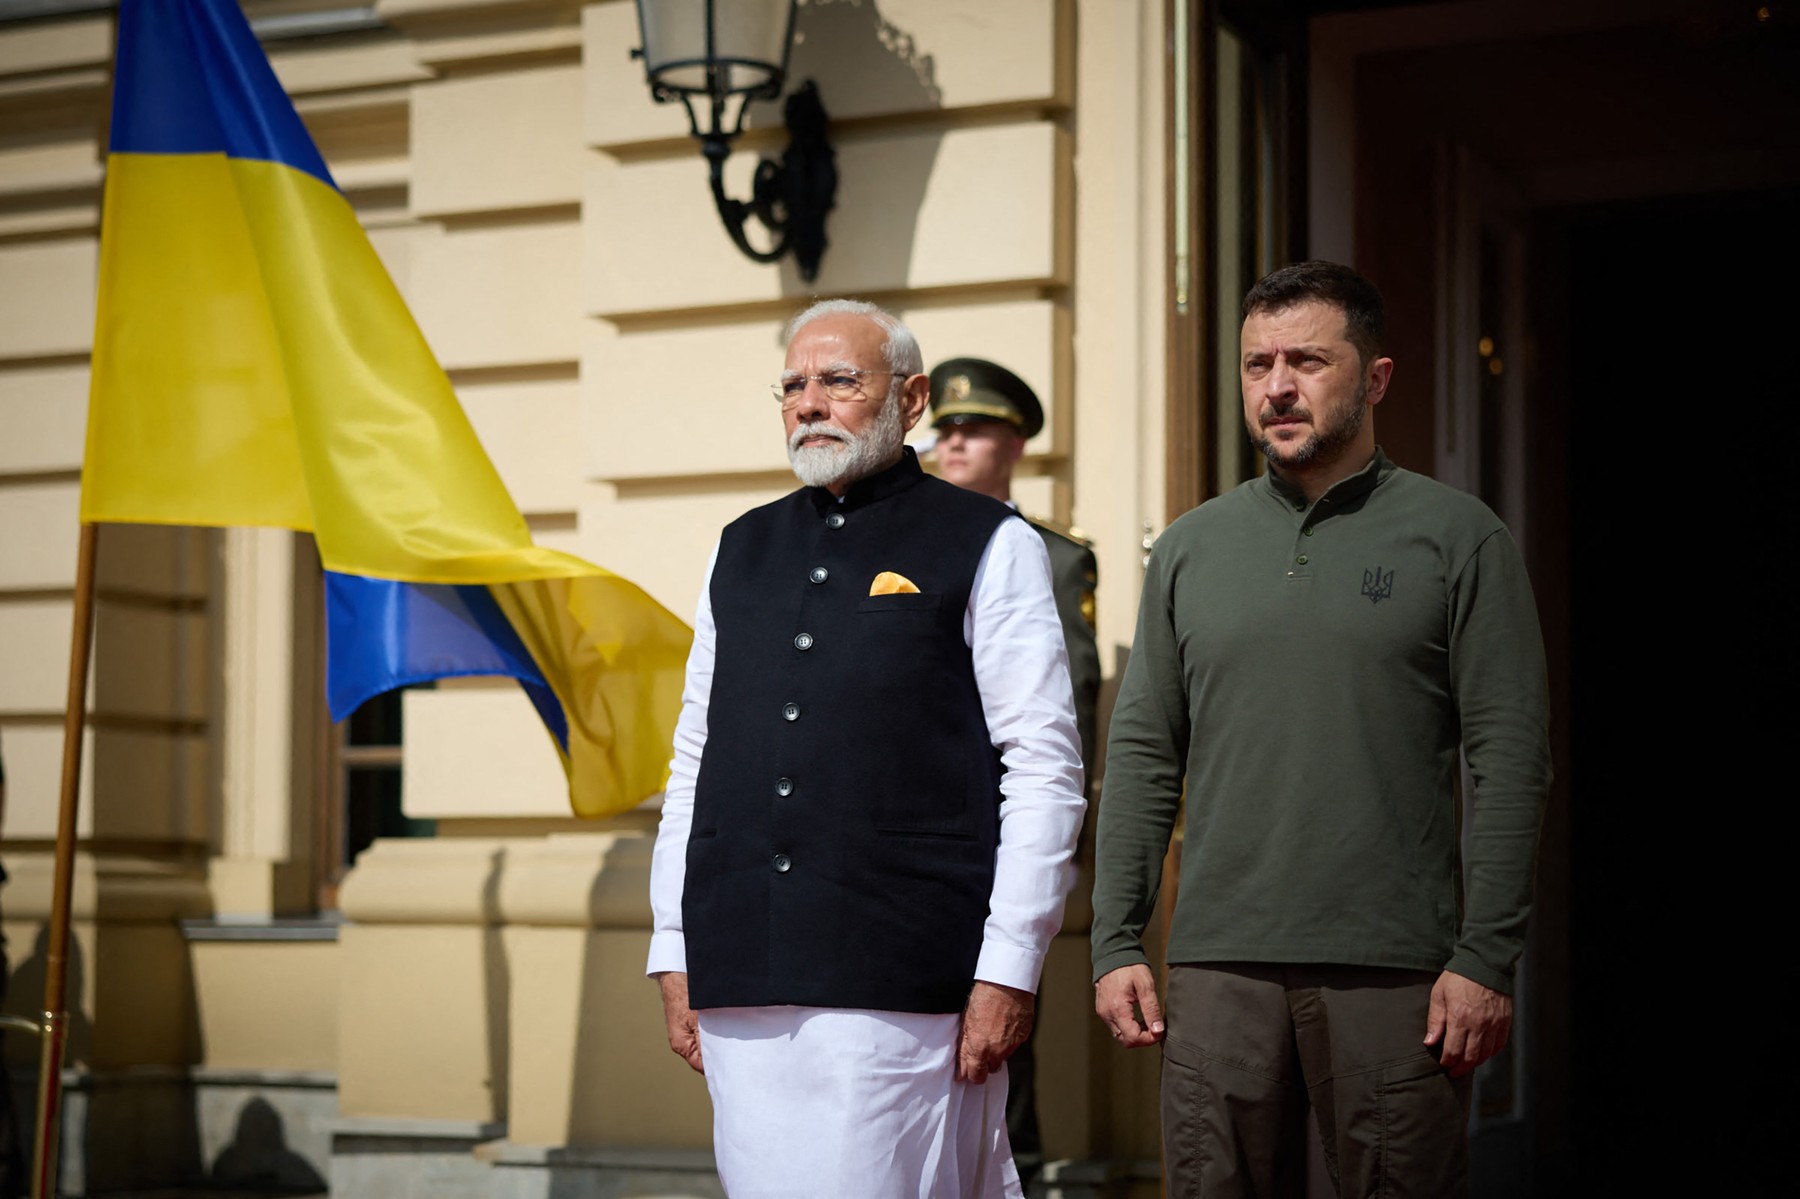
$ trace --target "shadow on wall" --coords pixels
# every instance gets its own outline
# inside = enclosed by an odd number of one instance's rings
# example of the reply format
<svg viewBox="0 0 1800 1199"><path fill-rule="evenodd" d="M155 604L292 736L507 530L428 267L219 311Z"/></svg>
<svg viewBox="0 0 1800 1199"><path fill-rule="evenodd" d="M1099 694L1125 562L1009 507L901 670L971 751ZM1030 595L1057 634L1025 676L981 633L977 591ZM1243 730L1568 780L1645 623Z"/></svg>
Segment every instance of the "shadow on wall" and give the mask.
<svg viewBox="0 0 1800 1199"><path fill-rule="evenodd" d="M918 217L943 134L937 131L903 131L855 139L847 147L836 127L832 133L839 174L837 200L826 229L830 241L817 282L804 282L790 257L780 263L783 294L798 295L898 290L908 286ZM936 81L934 58L921 50L912 35L883 18L877 0L815 0L797 9L796 42L789 63L789 88L809 79L816 81L827 113L835 124L848 117L911 113L942 108L942 93ZM752 107L749 124L762 129L783 126L779 103L762 103ZM846 149L853 150L855 170L846 164Z"/></svg>
<svg viewBox="0 0 1800 1199"><path fill-rule="evenodd" d="M501 878L505 863L504 851L496 850L488 857L488 872L482 884L483 923L482 954L485 998L488 1076L493 1120L504 1123L508 1118L510 1065L511 971L502 930L500 903Z"/></svg>
<svg viewBox="0 0 1800 1199"><path fill-rule="evenodd" d="M41 1063L39 1038L13 1030L0 1040L5 1059L4 1128L0 1131L0 1189L0 1196L22 1195L29 1179L35 1141L37 1088ZM47 970L48 926L39 926L31 953L13 970L0 989L7 1013L37 1020L42 1018ZM91 1042L91 1022L80 1006L84 992L84 958L79 940L69 937L66 977L68 1012L65 1064L85 1061ZM5 956L0 954L0 968L4 968Z"/></svg>
<svg viewBox="0 0 1800 1199"><path fill-rule="evenodd" d="M640 924L650 859L648 842L620 836L606 849L602 867L594 874L586 902L591 922L582 939L578 1022L569 1079L572 1141L594 1143L611 1137L624 1144L651 1145L679 1150L702 1150L711 1146L712 1110L705 1081L670 1051L657 985L642 978L646 940ZM666 1170L667 1189L653 1192L690 1199L722 1195L710 1164L693 1161ZM623 1091L634 1093L634 1102L621 1104L617 1097ZM651 1190L628 1189L621 1194L651 1194Z"/></svg>
<svg viewBox="0 0 1800 1199"><path fill-rule="evenodd" d="M935 59L921 51L913 36L882 17L878 0L814 0L798 9L796 44L790 60L790 76L795 79L853 76L857 90L859 111L889 112L941 107L942 97L935 78Z"/></svg>
<svg viewBox="0 0 1800 1199"><path fill-rule="evenodd" d="M223 622L201 602L218 581L208 576L224 544L224 530L110 523L99 527L90 701L93 711L134 713L184 719L219 719L215 706L223 701L217 664L222 661ZM223 790L207 785L207 778L221 778L224 739L191 729L187 732L94 734L88 764L91 799L84 798L94 840L203 842L218 834ZM108 596L114 590L163 597L169 605L154 615L140 604L115 602ZM186 666L201 656L212 666L197 671Z"/></svg>
<svg viewBox="0 0 1800 1199"><path fill-rule="evenodd" d="M252 1099L240 1110L232 1140L215 1158L208 1175L208 1182L236 1187L252 1187L282 1190L323 1190L327 1182L308 1161L289 1147L281 1117L267 1100L258 1097Z"/></svg>
<svg viewBox="0 0 1800 1199"><path fill-rule="evenodd" d="M91 1054L92 1022L81 1006L85 992L85 957L80 940L71 931L66 960L66 1002L68 1006L64 1062L66 1066L86 1064ZM31 953L14 968L6 989L8 1012L41 1019L45 994L49 932L46 924L39 927ZM10 1049L8 1053L14 1070L27 1069L35 1072L38 1050L36 1042L27 1037L29 1050Z"/></svg>

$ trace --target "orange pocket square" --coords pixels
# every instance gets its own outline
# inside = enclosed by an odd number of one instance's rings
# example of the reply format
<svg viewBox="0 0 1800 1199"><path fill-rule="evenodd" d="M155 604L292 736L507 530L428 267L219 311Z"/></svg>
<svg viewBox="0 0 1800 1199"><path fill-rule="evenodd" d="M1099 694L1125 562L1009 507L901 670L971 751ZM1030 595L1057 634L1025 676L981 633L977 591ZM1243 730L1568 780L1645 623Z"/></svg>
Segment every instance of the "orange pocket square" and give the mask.
<svg viewBox="0 0 1800 1199"><path fill-rule="evenodd" d="M919 593L919 588L907 578L894 572L884 571L876 576L870 588L869 595L873 596L898 593Z"/></svg>

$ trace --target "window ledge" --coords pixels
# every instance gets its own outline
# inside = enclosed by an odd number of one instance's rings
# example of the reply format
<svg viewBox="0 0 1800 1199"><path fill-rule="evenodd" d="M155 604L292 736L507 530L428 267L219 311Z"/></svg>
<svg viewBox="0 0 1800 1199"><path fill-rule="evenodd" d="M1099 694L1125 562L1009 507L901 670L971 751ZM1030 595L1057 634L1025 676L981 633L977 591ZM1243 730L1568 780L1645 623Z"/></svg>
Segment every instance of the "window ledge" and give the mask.
<svg viewBox="0 0 1800 1199"><path fill-rule="evenodd" d="M225 917L182 920L179 925L185 941L288 942L337 941L341 919L336 913L321 916L302 918L239 918Z"/></svg>

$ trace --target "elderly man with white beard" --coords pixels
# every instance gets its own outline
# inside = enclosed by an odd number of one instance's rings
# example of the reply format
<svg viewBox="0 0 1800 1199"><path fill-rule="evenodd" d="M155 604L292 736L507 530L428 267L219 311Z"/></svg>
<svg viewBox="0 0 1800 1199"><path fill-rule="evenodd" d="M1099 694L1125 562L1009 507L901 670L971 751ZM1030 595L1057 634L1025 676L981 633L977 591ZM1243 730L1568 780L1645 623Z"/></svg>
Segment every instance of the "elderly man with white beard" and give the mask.
<svg viewBox="0 0 1800 1199"><path fill-rule="evenodd" d="M775 387L799 490L746 514L722 531L703 585L651 880L654 927L647 972L659 981L671 1048L708 1079L718 1171L732 1199L935 1199L1021 1195L1005 1132L1006 1059L1028 1033L1045 952L1059 925L1083 810L1081 760L1063 642L1043 540L1007 506L925 475L902 438L927 408L929 385L915 338L895 317L867 303L828 300L805 310L788 327L785 371Z"/></svg>

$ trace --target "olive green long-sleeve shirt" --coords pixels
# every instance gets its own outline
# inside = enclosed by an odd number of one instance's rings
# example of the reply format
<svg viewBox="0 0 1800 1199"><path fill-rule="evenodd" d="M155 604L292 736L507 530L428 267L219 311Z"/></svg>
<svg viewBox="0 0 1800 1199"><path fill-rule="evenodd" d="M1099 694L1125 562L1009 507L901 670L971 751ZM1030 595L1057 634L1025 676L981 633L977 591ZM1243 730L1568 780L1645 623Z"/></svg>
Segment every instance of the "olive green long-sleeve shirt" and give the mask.
<svg viewBox="0 0 1800 1199"><path fill-rule="evenodd" d="M1516 546L1498 518L1475 498L1392 465L1379 451L1371 464L1309 505L1298 489L1267 475L1186 513L1158 539L1146 574L1135 641L1113 715L1099 820L1092 934L1094 976L1147 959L1141 944L1185 782L1187 826L1167 960L1338 963L1452 971L1508 993L1529 910L1538 832L1550 777L1544 656L1532 592ZM1459 743L1476 779L1466 861L1462 860L1457 793Z"/></svg>

